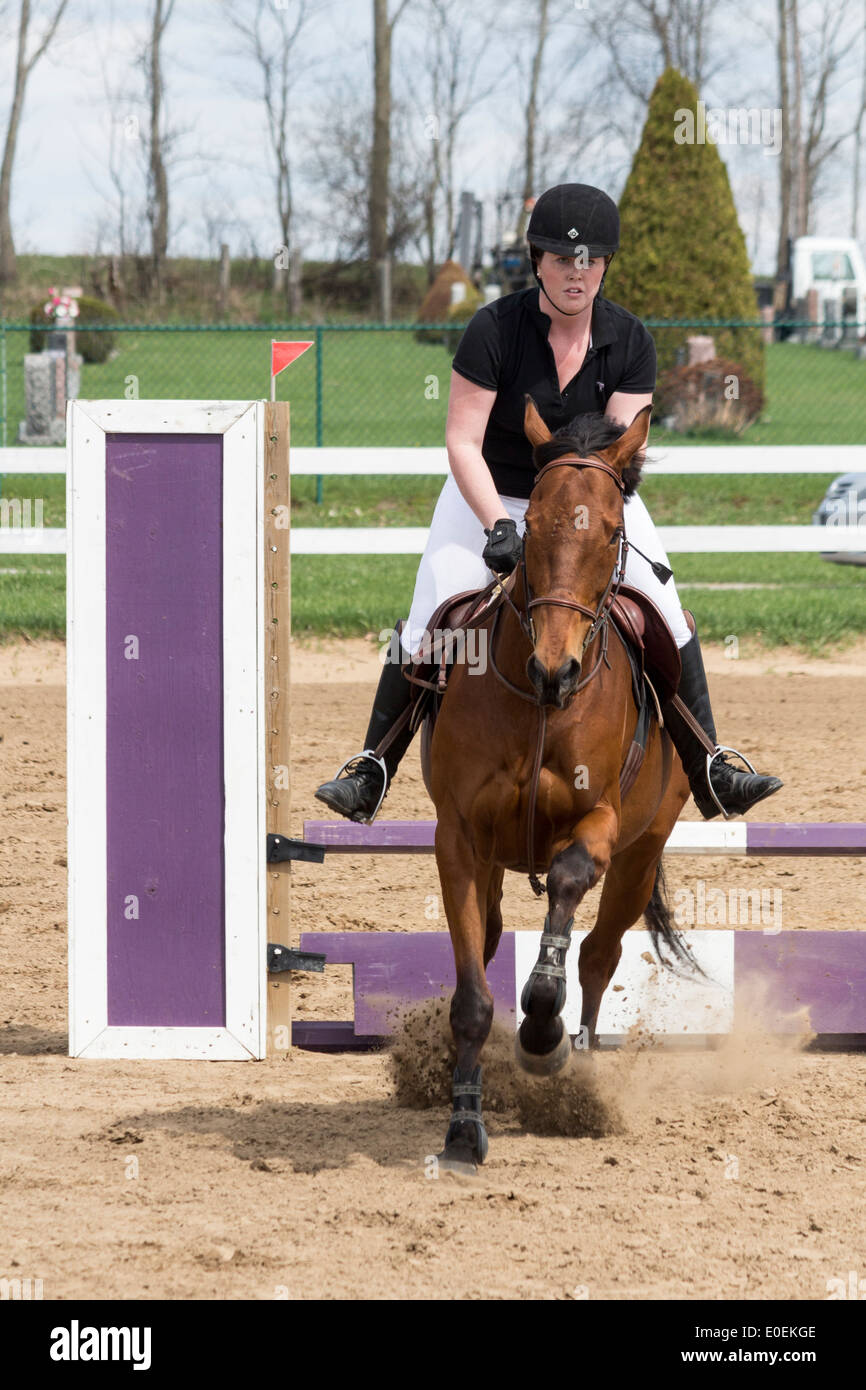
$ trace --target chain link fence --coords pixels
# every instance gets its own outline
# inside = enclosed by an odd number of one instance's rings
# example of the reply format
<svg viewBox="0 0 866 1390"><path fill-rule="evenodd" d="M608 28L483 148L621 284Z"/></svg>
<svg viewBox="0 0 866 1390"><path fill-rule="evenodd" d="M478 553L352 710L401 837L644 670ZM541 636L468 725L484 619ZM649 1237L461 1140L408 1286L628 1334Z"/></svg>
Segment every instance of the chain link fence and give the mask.
<svg viewBox="0 0 866 1390"><path fill-rule="evenodd" d="M84 399L255 399L269 395L270 342L274 338L312 339L313 347L277 379L277 395L292 402L292 443L303 446L434 446L443 444L451 359L460 334L454 325L305 325L292 323L254 326L87 325L88 338L105 346L83 365L80 394ZM690 418L690 433L674 430L667 396L657 395L656 438L672 444L680 442L823 445L863 443L866 438L866 325L805 323L713 322L646 322L657 344L661 368L687 365L688 337L713 339L708 350L735 368L711 385L717 392L738 392L737 368L764 393L759 415L743 432L731 435L725 421ZM0 322L0 444L16 446L26 413L24 357L31 349L31 325ZM691 377L708 383L699 363Z"/></svg>

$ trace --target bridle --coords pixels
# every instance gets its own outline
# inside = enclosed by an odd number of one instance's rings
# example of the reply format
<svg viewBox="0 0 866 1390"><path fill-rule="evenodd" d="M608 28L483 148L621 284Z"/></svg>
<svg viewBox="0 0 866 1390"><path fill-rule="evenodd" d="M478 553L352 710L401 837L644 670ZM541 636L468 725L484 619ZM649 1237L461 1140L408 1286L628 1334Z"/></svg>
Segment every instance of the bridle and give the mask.
<svg viewBox="0 0 866 1390"><path fill-rule="evenodd" d="M596 673L606 656L607 642L607 623L611 606L623 581L626 557L629 546L625 533L624 524L620 523L613 534L618 540L618 551L608 582L595 609L569 598L550 596L533 597L527 573L525 536L519 563L525 600L525 613L519 610L508 592L503 589L503 593L528 641L535 647L537 639L531 609L544 605L564 607L591 619L591 625L584 639L581 657L598 634L602 634L599 657L591 671L578 685L575 694L583 688ZM542 467L535 476L535 484L549 472L558 467L591 468L604 472L614 481L621 495L625 497L625 485L619 473L595 454L585 457L567 456L551 461ZM494 641L499 614L498 610L491 635L490 650L491 665L497 677L514 693L532 703L539 704L537 695L520 689L505 677L496 664L494 654Z"/></svg>
<svg viewBox="0 0 866 1390"><path fill-rule="evenodd" d="M544 605L553 605L569 608L591 619L591 626L584 640L583 651L588 647L606 620L609 604L613 602L621 583L628 544L625 535L624 525L620 523L614 533L618 540L618 553L606 587L595 610L572 599L558 598L553 596L532 598L526 569L525 540L521 560L530 639L535 647L536 639L531 613L532 608ZM596 456L591 455L585 458L567 456L552 461L542 467L535 477L536 484L547 473L557 467L592 468L605 473L613 480L624 499L625 485L619 473L611 466ZM615 588L613 582L619 573Z"/></svg>

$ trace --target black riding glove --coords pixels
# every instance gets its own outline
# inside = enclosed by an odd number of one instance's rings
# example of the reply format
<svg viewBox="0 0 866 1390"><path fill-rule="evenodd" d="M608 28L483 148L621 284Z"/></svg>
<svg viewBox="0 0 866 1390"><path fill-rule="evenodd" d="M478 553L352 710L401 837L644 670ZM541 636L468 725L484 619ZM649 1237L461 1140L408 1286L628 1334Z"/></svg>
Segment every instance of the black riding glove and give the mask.
<svg viewBox="0 0 866 1390"><path fill-rule="evenodd" d="M489 530L485 528L485 535L489 537L482 553L482 557L490 570L501 577L511 573L519 562L522 552L522 541L517 532L516 523L509 518L504 518L496 521L493 528Z"/></svg>

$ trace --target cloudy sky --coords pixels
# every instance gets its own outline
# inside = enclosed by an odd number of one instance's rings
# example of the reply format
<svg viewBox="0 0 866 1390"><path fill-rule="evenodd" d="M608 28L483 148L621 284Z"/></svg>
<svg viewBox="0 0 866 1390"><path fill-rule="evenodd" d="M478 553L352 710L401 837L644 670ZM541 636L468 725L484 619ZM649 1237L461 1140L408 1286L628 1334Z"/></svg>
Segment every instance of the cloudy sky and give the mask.
<svg viewBox="0 0 866 1390"><path fill-rule="evenodd" d="M71 253L107 249L114 223L106 165L113 129L129 175L139 158L135 121L142 119L141 75L134 58L144 45L151 0L69 0L68 16L50 54L36 69L29 85L13 190L13 222L18 252ZM257 72L223 17L220 0L177 0L164 43L168 117L178 133L172 179L172 254L210 254L222 239L239 255L254 247L267 256L277 240ZM623 29L619 0L573 0L547 49L544 123L574 130L548 162L546 183L565 178L598 183L618 195L640 137L641 113L617 96L597 98L570 127L568 113L596 89L605 57L588 33L587 15L609 16L627 61L641 52L639 37ZM311 0L315 12L300 49L294 100L295 199L301 238L311 255L329 254L327 209L310 167L311 145L327 150L322 131L326 111L368 100L371 80L371 0ZM481 33L470 26L474 6L467 4L467 51L480 51L477 87L491 92L468 116L457 162L459 186L471 189L486 202L486 241L494 236L496 195L516 184L520 158L520 71L528 47L519 30L521 6L504 0L488 9L495 20ZM774 0L717 0L719 70L702 93L708 106L775 106ZM741 220L756 272L773 269L778 161L755 145L720 147L729 168ZM393 86L409 121L421 131L431 108L423 85L423 53L428 37L421 0L411 0L395 31ZM843 7L850 42L835 81L829 128L848 129L860 97L864 0L834 0ZM827 173L814 231L848 235L851 215L851 141L847 141ZM18 0L0 0L0 117L4 124L11 85ZM801 0L806 23L817 27L822 3ZM253 14L257 0L235 0L239 12ZM46 14L53 0L33 0L37 18ZM112 112L105 86L115 92ZM619 131L607 128L615 115Z"/></svg>

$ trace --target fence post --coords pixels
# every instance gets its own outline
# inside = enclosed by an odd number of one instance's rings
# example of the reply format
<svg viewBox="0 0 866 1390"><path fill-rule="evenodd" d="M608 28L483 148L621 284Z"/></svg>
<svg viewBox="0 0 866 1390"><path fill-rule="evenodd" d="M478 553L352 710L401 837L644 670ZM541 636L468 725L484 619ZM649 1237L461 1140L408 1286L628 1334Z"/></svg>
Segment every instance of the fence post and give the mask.
<svg viewBox="0 0 866 1390"><path fill-rule="evenodd" d="M1 319L0 324L0 439L2 439L2 447L6 447L7 443L7 367L6 344L6 330L5 319Z"/></svg>
<svg viewBox="0 0 866 1390"><path fill-rule="evenodd" d="M322 447L323 441L323 330L320 326L316 328L316 447ZM322 475L317 475L316 482L316 504L321 506L323 499L323 482Z"/></svg>

